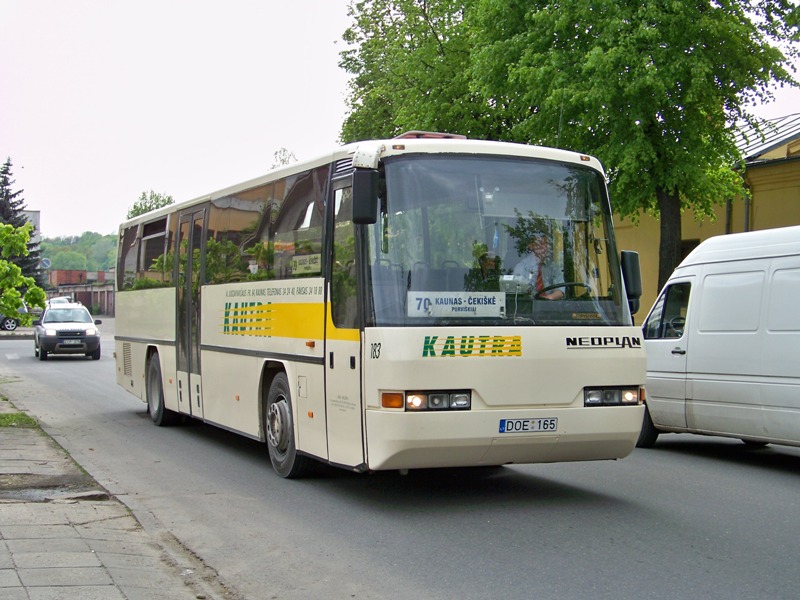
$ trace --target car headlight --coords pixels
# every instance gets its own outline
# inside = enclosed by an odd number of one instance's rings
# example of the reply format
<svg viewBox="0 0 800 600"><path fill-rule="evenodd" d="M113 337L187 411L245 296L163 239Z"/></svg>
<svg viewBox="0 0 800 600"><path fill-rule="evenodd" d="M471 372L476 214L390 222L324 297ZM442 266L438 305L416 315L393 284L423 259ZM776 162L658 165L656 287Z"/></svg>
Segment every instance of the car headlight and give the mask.
<svg viewBox="0 0 800 600"><path fill-rule="evenodd" d="M54 337L57 335L57 331L54 329L45 329L45 335L47 336Z"/></svg>
<svg viewBox="0 0 800 600"><path fill-rule="evenodd" d="M96 328L89 328L85 330L85 335L90 336L95 336L99 333L98 332Z"/></svg>

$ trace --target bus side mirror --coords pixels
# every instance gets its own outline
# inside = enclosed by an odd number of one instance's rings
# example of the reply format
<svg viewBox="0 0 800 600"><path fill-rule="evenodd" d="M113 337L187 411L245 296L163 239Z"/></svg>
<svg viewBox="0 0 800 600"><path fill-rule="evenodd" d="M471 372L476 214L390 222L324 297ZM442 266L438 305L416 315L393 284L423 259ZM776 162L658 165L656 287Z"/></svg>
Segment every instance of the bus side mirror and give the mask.
<svg viewBox="0 0 800 600"><path fill-rule="evenodd" d="M353 183L352 187L353 201L353 222L356 224L373 224L377 222L378 204L378 171L373 169L364 169L356 168L353 174Z"/></svg>
<svg viewBox="0 0 800 600"><path fill-rule="evenodd" d="M621 263L622 275L625 283L626 293L631 313L634 314L639 311L640 298L642 294L642 284L639 257L638 252L632 251L621 251Z"/></svg>

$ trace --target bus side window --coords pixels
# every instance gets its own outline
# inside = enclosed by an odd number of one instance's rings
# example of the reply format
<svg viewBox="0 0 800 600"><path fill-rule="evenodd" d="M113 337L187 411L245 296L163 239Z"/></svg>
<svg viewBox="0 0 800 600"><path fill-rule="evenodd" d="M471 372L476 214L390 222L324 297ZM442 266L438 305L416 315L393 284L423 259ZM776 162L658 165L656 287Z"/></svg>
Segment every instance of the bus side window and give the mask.
<svg viewBox="0 0 800 600"><path fill-rule="evenodd" d="M124 230L119 243L117 273L117 288L120 290L128 290L133 288L136 278L136 274L139 251L138 229L138 225L134 225Z"/></svg>
<svg viewBox="0 0 800 600"><path fill-rule="evenodd" d="M321 191L315 181L315 171L309 171L284 179L286 194L281 204L275 223L274 254L276 278L281 279L297 277L317 277L321 275L323 217L321 197Z"/></svg>
<svg viewBox="0 0 800 600"><path fill-rule="evenodd" d="M332 278L332 296L331 300L333 324L340 328L357 328L357 275L355 267L355 245L354 226L352 220L352 188L343 188L335 191L335 221L333 245Z"/></svg>
<svg viewBox="0 0 800 600"><path fill-rule="evenodd" d="M167 267L168 261L165 260L167 233L167 216L153 222L145 223L142 228L141 248L137 273L137 281L134 287L161 287L171 284L171 271Z"/></svg>

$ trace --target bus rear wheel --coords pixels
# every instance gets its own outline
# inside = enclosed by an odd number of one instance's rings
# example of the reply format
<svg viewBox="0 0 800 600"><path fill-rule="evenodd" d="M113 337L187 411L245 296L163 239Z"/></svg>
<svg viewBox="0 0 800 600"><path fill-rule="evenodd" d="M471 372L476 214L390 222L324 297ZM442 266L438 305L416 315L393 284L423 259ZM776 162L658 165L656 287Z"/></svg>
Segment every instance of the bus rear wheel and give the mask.
<svg viewBox="0 0 800 600"><path fill-rule="evenodd" d="M273 468L279 476L289 479L302 477L308 473L312 460L297 453L295 445L295 435L289 383L285 373L278 373L271 383L267 397L265 416L265 430L268 449L270 458Z"/></svg>
<svg viewBox="0 0 800 600"><path fill-rule="evenodd" d="M159 357L157 353L152 355L148 363L147 374L146 388L148 411L154 424L158 426L166 426L175 423L177 416L174 412L166 409L163 390L162 379Z"/></svg>

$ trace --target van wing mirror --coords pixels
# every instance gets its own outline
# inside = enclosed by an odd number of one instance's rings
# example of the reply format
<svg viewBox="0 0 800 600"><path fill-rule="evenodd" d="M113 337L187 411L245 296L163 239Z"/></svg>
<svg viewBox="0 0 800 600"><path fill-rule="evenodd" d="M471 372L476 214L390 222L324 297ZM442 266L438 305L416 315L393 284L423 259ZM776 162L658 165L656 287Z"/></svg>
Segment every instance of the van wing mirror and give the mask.
<svg viewBox="0 0 800 600"><path fill-rule="evenodd" d="M378 171L374 169L365 169L357 168L353 173L353 183L352 187L353 201L353 222L356 224L373 224L377 222L378 204L378 184L379 180Z"/></svg>
<svg viewBox="0 0 800 600"><path fill-rule="evenodd" d="M642 292L642 283L639 258L638 252L632 251L621 251L621 264L622 274L625 284L627 298L632 315L638 313Z"/></svg>

